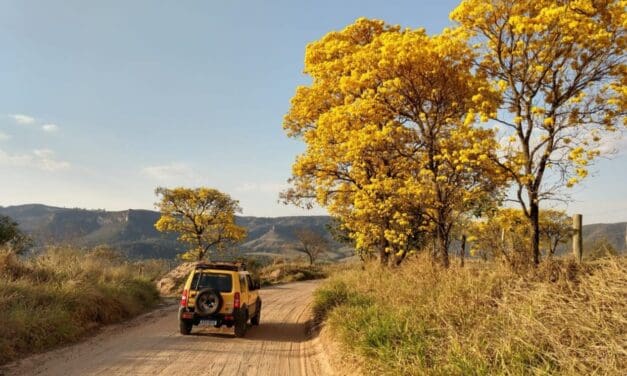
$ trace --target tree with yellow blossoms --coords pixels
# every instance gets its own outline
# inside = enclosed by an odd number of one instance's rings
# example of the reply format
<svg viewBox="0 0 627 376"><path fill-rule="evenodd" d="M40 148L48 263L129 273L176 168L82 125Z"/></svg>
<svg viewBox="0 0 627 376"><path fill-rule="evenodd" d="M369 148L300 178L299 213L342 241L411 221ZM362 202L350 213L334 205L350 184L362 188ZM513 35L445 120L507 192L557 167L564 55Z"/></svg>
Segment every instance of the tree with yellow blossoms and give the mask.
<svg viewBox="0 0 627 376"><path fill-rule="evenodd" d="M232 199L229 195L212 188L199 187L194 189L180 187L171 189L160 187L154 191L161 199L156 205L161 212L161 216L155 225L156 229L162 232L173 232L178 233L178 240L192 246L189 250L181 256L185 260L195 260L200 261L207 258L211 251L224 249L230 245L245 238L246 230L242 227L235 224L235 213L241 211L238 201Z"/></svg>
<svg viewBox="0 0 627 376"><path fill-rule="evenodd" d="M548 256L553 256L555 253L559 245L565 244L571 239L574 232L572 218L565 213L564 211L552 209L541 210L540 217L540 229L541 235L540 237L541 247L545 249Z"/></svg>
<svg viewBox="0 0 627 376"><path fill-rule="evenodd" d="M515 184L516 199L520 204L531 231L530 242L533 262L537 265L540 259L540 201L555 198L563 186L570 187L586 177L589 165L600 153L600 146L612 132L625 125L627 86L624 50L626 43L625 33L627 0L464 0L451 14L451 18L459 23L461 30L472 34L476 40L478 74L484 74L490 79L492 87L501 93L501 110L490 117L505 126L509 138L502 141L502 148L496 161L499 167Z"/></svg>
<svg viewBox="0 0 627 376"><path fill-rule="evenodd" d="M504 260L513 268L527 267L533 259L528 244L531 238L531 234L527 217L521 209L505 208L491 211L479 220L472 222L468 227L469 236L468 241L472 244L471 253L484 258L500 258ZM542 210L540 218L541 244L546 255L550 256L554 255L558 246L567 242L572 234L572 228L569 216L563 211L551 209Z"/></svg>
<svg viewBox="0 0 627 376"><path fill-rule="evenodd" d="M463 33L448 31L436 36L428 36L423 29L402 29L377 20L360 19L339 32L330 33L306 47L305 72L312 77L312 85L298 87L283 126L289 136L302 139L306 144L306 151L298 157L293 167L292 188L282 194L286 201L307 205L316 202L338 217L360 251L376 251L384 264L392 254L397 264L408 254L422 248L427 232L436 239L436 248L442 264L447 266L451 232L457 217L495 193L502 184L491 163L497 144L492 131L472 126L477 116L486 117L495 113L496 92L482 76L472 74L473 54Z"/></svg>

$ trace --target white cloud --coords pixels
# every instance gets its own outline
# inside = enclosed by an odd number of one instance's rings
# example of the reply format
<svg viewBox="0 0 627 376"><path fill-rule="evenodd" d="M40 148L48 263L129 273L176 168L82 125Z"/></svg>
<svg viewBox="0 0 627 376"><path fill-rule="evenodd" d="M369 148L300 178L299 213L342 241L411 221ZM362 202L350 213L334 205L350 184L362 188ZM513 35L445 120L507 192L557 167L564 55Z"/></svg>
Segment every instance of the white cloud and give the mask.
<svg viewBox="0 0 627 376"><path fill-rule="evenodd" d="M278 193L288 188L290 184L284 183L268 182L256 183L246 182L235 188L236 192L250 192L273 193Z"/></svg>
<svg viewBox="0 0 627 376"><path fill-rule="evenodd" d="M617 156L624 155L627 151L627 138L623 135L619 134L614 137L605 139L601 145L600 144L599 150L602 155Z"/></svg>
<svg viewBox="0 0 627 376"><path fill-rule="evenodd" d="M5 141L10 139L11 137L11 136L5 133L1 132L0 133L0 141Z"/></svg>
<svg viewBox="0 0 627 376"><path fill-rule="evenodd" d="M38 149L26 154L10 154L0 149L0 165L5 165L19 167L29 167L51 172L68 169L71 163L56 159L53 151L48 149Z"/></svg>
<svg viewBox="0 0 627 376"><path fill-rule="evenodd" d="M13 114L8 116L13 119L19 124L25 125L29 125L35 123L35 118L24 114Z"/></svg>
<svg viewBox="0 0 627 376"><path fill-rule="evenodd" d="M152 179L163 182L180 181L187 181L195 179L196 175L193 169L189 166L183 163L170 163L170 164L150 166L146 167L141 170L141 174Z"/></svg>
<svg viewBox="0 0 627 376"><path fill-rule="evenodd" d="M42 130L50 133L58 131L59 129L58 125L50 123L42 125Z"/></svg>

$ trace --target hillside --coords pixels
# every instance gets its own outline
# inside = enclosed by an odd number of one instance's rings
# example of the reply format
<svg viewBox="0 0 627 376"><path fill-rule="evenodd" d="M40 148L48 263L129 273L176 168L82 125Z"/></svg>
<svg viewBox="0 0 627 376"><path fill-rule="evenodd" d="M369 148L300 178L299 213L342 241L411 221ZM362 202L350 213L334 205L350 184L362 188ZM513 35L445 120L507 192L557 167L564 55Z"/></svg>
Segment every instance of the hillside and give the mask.
<svg viewBox="0 0 627 376"><path fill-rule="evenodd" d="M38 204L5 207L0 207L0 214L9 216L19 223L21 228L31 236L37 244L70 244L78 246L91 246L106 244L120 249L132 258L172 258L186 248L176 240L176 235L160 233L153 227L160 215L157 211L141 210L110 211L52 207ZM299 216L270 218L254 217L237 217L237 223L247 228L248 236L238 248L245 253L277 254L287 256L295 256L299 254L292 250L295 242L294 231L300 228L307 228L321 234L331 240L325 226L329 223L329 216ZM334 243L334 251L328 256L334 260L350 255L350 250L342 249L339 244Z"/></svg>
<svg viewBox="0 0 627 376"><path fill-rule="evenodd" d="M5 207L0 207L0 214L10 216L19 223L21 228L30 235L40 244L56 244L67 243L79 246L90 246L106 244L122 249L130 258L172 258L185 249L172 234L162 234L153 227L159 216L157 211L141 210L110 211L52 207L38 204ZM289 256L299 255L293 249L295 241L294 230L301 228L308 228L331 239L325 227L329 222L330 218L326 216L302 216L269 218L244 216L237 218L237 223L247 228L249 237L238 247L243 253L270 254ZM606 238L618 251L627 249L626 235L627 222L609 224L594 224L584 225L584 243L590 244L599 239ZM342 248L334 242L335 251L328 256L334 260L350 256L350 249ZM568 252L571 246L567 246L562 252Z"/></svg>
<svg viewBox="0 0 627 376"><path fill-rule="evenodd" d="M623 251L627 250L627 222L622 222L618 223L606 224L604 223L587 225L583 226L583 236L585 244L592 244L597 241L605 238L619 251Z"/></svg>

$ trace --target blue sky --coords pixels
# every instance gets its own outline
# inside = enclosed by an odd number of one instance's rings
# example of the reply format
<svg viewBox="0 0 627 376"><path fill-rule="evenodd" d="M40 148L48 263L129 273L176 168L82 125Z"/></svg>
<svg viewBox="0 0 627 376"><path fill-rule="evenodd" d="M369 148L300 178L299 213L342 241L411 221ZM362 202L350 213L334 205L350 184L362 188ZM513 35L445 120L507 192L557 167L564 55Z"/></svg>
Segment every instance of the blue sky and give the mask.
<svg viewBox="0 0 627 376"><path fill-rule="evenodd" d="M340 29L361 16L383 19L390 23L410 27L424 27L432 34L451 24L447 17L457 1L187 1L167 2L145 1L0 1L0 47L3 52L0 62L0 206L38 202L57 206L113 209L153 208L155 186L206 185L224 190L240 201L246 215L271 216L324 213L320 209L308 212L277 203L277 196L289 176L291 163L304 146L286 137L280 125L296 86L308 82L302 74L305 45L332 30ZM627 157L622 153L612 160L597 163L595 175L573 191L574 202L568 210L582 212L589 222L627 220Z"/></svg>

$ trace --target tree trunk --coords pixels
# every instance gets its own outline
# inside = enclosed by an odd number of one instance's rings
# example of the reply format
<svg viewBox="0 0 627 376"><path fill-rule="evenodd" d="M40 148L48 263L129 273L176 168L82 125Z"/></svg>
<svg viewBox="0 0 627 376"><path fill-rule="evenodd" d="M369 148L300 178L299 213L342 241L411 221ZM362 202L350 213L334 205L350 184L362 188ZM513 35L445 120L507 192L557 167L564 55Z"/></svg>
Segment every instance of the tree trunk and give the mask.
<svg viewBox="0 0 627 376"><path fill-rule="evenodd" d="M399 255L395 255L394 260L394 262L395 266L399 266L403 261L406 257L408 252L406 248L405 250L401 251L403 252Z"/></svg>
<svg viewBox="0 0 627 376"><path fill-rule="evenodd" d="M530 219L532 230L532 242L533 262L535 266L538 266L540 262L540 236L539 213L539 207L537 197L534 193L530 203Z"/></svg>
<svg viewBox="0 0 627 376"><path fill-rule="evenodd" d="M554 256L556 250L560 239L556 236L555 240L552 243L552 245L550 245L550 249L549 252L550 252L549 256L552 257Z"/></svg>
<svg viewBox="0 0 627 376"><path fill-rule="evenodd" d="M449 240L445 230L440 225L436 231L437 237L437 251L439 254L441 263L445 268L449 268L448 245Z"/></svg>
<svg viewBox="0 0 627 376"><path fill-rule="evenodd" d="M465 266L465 251L466 241L466 237L465 233L462 237L461 241L460 256L460 266L463 267Z"/></svg>
<svg viewBox="0 0 627 376"><path fill-rule="evenodd" d="M308 253L309 258L310 262L310 265L313 266L314 264L314 257L312 253Z"/></svg>
<svg viewBox="0 0 627 376"><path fill-rule="evenodd" d="M381 245L379 249L380 262L382 266L387 266L389 261L389 253L386 252L386 248L385 245Z"/></svg>

